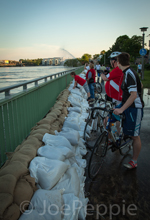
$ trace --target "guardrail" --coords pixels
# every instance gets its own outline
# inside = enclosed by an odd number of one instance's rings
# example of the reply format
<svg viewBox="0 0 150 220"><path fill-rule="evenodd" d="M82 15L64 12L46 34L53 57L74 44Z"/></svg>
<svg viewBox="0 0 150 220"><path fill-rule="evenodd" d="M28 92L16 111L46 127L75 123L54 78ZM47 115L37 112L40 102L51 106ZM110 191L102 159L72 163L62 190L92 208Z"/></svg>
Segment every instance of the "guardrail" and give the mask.
<svg viewBox="0 0 150 220"><path fill-rule="evenodd" d="M13 152L16 147L28 136L30 132L32 127L47 114L50 109L54 104L59 93L63 90L68 86L72 79L69 73L74 70L78 75L83 70L83 66L78 68L72 69L68 71L57 73L52 75L46 76L19 84L1 89L0 88L0 92L5 92L6 99L0 100L0 166L5 162L6 158L5 152ZM11 90L19 87L23 87L23 91L11 96ZM35 86L33 88L27 89L27 85L31 83L35 83ZM41 79L45 79L45 82L38 84ZM51 80L47 80L49 76Z"/></svg>

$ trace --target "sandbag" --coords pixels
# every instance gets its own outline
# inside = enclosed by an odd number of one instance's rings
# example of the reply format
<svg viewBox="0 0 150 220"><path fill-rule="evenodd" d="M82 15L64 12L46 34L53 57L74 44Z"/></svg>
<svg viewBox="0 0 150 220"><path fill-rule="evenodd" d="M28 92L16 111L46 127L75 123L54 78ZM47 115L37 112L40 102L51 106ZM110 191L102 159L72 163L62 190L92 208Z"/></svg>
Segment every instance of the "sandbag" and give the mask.
<svg viewBox="0 0 150 220"><path fill-rule="evenodd" d="M12 195L13 195L14 189L16 185L17 180L14 176L10 174L7 174L0 177L0 193L8 193Z"/></svg>
<svg viewBox="0 0 150 220"><path fill-rule="evenodd" d="M68 107L67 109L69 112L72 111L79 113L81 113L81 108L79 107Z"/></svg>
<svg viewBox="0 0 150 220"><path fill-rule="evenodd" d="M44 216L40 215L39 214L36 210L26 210L21 216L19 219L20 220L45 220ZM49 220L51 220L50 217Z"/></svg>
<svg viewBox="0 0 150 220"><path fill-rule="evenodd" d="M68 169L68 165L61 161L57 160L51 160L44 157L35 157L31 162L29 168L30 173L31 177L34 177L37 184L38 183L41 187L43 189L51 189L59 180L66 171Z"/></svg>
<svg viewBox="0 0 150 220"><path fill-rule="evenodd" d="M21 162L15 161L11 162L11 160L9 163L4 169L0 170L0 176L6 175L7 174L11 174L15 176L16 178L17 179L18 179L22 176L28 173L28 171L27 167L22 164Z"/></svg>
<svg viewBox="0 0 150 220"><path fill-rule="evenodd" d="M65 120L64 125L63 123L63 128L68 127L66 128L71 128L75 130L79 131L80 129L78 125L79 124L74 121Z"/></svg>
<svg viewBox="0 0 150 220"><path fill-rule="evenodd" d="M59 136L63 136L68 139L71 144L71 145L75 146L78 145L80 137L79 132L71 128L63 127L61 132L57 133L59 132L55 132L56 135Z"/></svg>
<svg viewBox="0 0 150 220"><path fill-rule="evenodd" d="M21 203L25 201L26 201L26 204L24 204L24 210L26 210L33 195L33 190L29 183L24 179L20 179L17 183L15 188L14 195L14 201L19 207Z"/></svg>
<svg viewBox="0 0 150 220"><path fill-rule="evenodd" d="M7 208L3 215L2 220L17 220L19 218L20 214L20 207L15 204L12 204L12 205L8 207L8 210Z"/></svg>
<svg viewBox="0 0 150 220"><path fill-rule="evenodd" d="M61 208L63 205L63 201L62 196L63 190L55 190L55 191L39 189L40 190L37 190L31 200L31 203L29 207L29 210L33 209L35 210L39 213L44 213L43 216L45 220L51 220L49 219L57 220L61 219Z"/></svg>
<svg viewBox="0 0 150 220"><path fill-rule="evenodd" d="M70 167L72 168L69 168L59 181L51 190L56 190L64 188L65 189L64 194L70 193L74 193L75 196L79 196L80 188L80 182L76 169L74 167Z"/></svg>
<svg viewBox="0 0 150 220"><path fill-rule="evenodd" d="M52 159L64 161L66 159L74 156L74 154L70 149L66 147L61 145L62 146L52 146L46 145L38 149L37 154L40 156L45 157L49 159Z"/></svg>
<svg viewBox="0 0 150 220"><path fill-rule="evenodd" d="M43 136L43 140L42 141L46 144L44 145L57 146L55 147L60 146L64 146L70 149L71 151L75 152L75 150L73 146L72 146L68 140L68 139L63 136L59 136L53 135L47 133Z"/></svg>
<svg viewBox="0 0 150 220"><path fill-rule="evenodd" d="M77 198L73 193L69 193L67 194L63 194L63 196L64 204L68 206L65 207L70 207L68 210L67 208L63 210L64 215L63 220L78 220L78 218L80 203L78 196Z"/></svg>
<svg viewBox="0 0 150 220"><path fill-rule="evenodd" d="M0 193L0 217L3 216L4 213L7 208L12 204L13 200L13 196L11 194L7 193Z"/></svg>

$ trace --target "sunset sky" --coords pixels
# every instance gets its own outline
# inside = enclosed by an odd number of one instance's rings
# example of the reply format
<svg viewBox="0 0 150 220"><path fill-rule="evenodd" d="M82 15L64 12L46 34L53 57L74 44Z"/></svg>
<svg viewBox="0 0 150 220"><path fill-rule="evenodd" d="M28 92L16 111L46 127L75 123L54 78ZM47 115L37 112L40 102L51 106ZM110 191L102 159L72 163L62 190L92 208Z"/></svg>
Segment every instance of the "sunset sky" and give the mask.
<svg viewBox="0 0 150 220"><path fill-rule="evenodd" d="M92 55L99 53L103 50L108 50L115 42L118 37L125 34L131 37L135 35L141 36L142 34L140 27L149 27L149 28L145 34L145 41L148 45L150 38L146 35L150 34L150 0L128 0L124 1L116 0L95 0L91 1L87 0L38 0L0 0L0 59L8 59L13 60L37 58L44 58L64 55L61 49L62 47L76 57L81 57L84 53L88 53Z"/></svg>

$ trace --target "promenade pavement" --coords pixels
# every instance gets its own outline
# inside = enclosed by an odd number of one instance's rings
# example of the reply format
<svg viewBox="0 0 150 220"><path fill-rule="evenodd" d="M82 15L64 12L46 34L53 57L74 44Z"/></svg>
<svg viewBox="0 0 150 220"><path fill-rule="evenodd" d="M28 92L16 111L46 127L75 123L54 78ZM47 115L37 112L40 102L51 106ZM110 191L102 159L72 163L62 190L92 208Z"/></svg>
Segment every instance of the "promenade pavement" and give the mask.
<svg viewBox="0 0 150 220"><path fill-rule="evenodd" d="M88 176L87 169L86 170L86 175L87 177L85 187L86 193L90 201L89 203L93 209L92 211L88 211L86 219L88 220L97 219L114 219L123 220L127 219L144 220L150 220L150 107L148 104L144 109L144 116L142 121L140 138L141 136L142 148L138 160L138 167L134 169L129 170L123 166L123 164L129 162L132 157L132 151L125 157L121 156L118 151L114 152L108 151L106 157L105 161L99 173L96 178L91 181ZM90 152L86 155L87 163L88 163ZM133 208L132 212L129 208ZM98 209L98 205L100 206Z"/></svg>

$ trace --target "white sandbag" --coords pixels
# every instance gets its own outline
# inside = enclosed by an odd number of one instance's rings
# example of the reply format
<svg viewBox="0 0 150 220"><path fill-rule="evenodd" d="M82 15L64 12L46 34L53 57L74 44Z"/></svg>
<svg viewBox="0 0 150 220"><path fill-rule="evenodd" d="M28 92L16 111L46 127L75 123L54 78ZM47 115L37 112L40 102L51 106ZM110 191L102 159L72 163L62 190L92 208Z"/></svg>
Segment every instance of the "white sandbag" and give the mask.
<svg viewBox="0 0 150 220"><path fill-rule="evenodd" d="M83 101L82 94L80 91L80 95L76 93L72 93L75 91L71 90L71 96L75 98L75 99L79 99L80 103L81 102Z"/></svg>
<svg viewBox="0 0 150 220"><path fill-rule="evenodd" d="M78 219L81 220L85 220L86 218L86 210L87 204L89 201L89 199L87 198L85 198L83 189L84 185L84 184L79 185L81 186L81 190L79 196L79 198L81 206L80 207Z"/></svg>
<svg viewBox="0 0 150 220"><path fill-rule="evenodd" d="M78 118L79 119L80 118L82 114L75 112L71 111L70 113L69 111L68 117Z"/></svg>
<svg viewBox="0 0 150 220"><path fill-rule="evenodd" d="M75 196L79 196L80 188L80 182L76 169L74 167L70 167L72 168L69 168L59 181L51 190L56 190L64 188L65 189L64 194L70 193L74 193Z"/></svg>
<svg viewBox="0 0 150 220"><path fill-rule="evenodd" d="M76 96L74 97L78 97L82 96L82 92L81 94L80 89L76 88L71 90L72 95Z"/></svg>
<svg viewBox="0 0 150 220"><path fill-rule="evenodd" d="M79 208L81 205L80 206L80 201L78 197L77 197L72 193L68 193L70 194L63 194L64 206L63 214L64 214L63 220L78 220Z"/></svg>
<svg viewBox="0 0 150 220"><path fill-rule="evenodd" d="M69 112L72 111L79 113L81 113L81 108L79 107L68 107L67 109Z"/></svg>
<svg viewBox="0 0 150 220"><path fill-rule="evenodd" d="M55 147L60 146L64 146L68 148L74 152L75 150L74 148L70 143L67 138L63 136L59 136L53 135L47 133L43 136L43 140L42 141L46 144L44 145L57 146Z"/></svg>
<svg viewBox="0 0 150 220"><path fill-rule="evenodd" d="M65 127L63 127L61 132L59 132L55 131L56 136L63 136L68 139L68 140L71 144L71 145L75 146L78 145L80 137L79 132L73 129Z"/></svg>
<svg viewBox="0 0 150 220"><path fill-rule="evenodd" d="M45 217L44 216L39 214L36 210L27 210L20 216L19 220L45 220ZM49 219L50 220L51 220L50 216ZM41 212L42 214L42 211Z"/></svg>
<svg viewBox="0 0 150 220"><path fill-rule="evenodd" d="M82 155L83 156L87 154L87 150L82 148L78 146L76 148L76 155Z"/></svg>
<svg viewBox="0 0 150 220"><path fill-rule="evenodd" d="M63 129L65 127L74 129L75 130L79 131L80 129L78 123L77 123L74 121L65 120L63 125Z"/></svg>
<svg viewBox="0 0 150 220"><path fill-rule="evenodd" d="M75 156L77 162L80 167L85 168L86 168L86 160L84 159L82 159L77 156Z"/></svg>
<svg viewBox="0 0 150 220"><path fill-rule="evenodd" d="M36 183L38 183L41 187L43 189L50 189L56 184L66 171L68 169L68 165L63 162L58 160L54 160L48 159L44 157L35 157L31 162L29 168L30 173L31 177L35 178Z"/></svg>
<svg viewBox="0 0 150 220"><path fill-rule="evenodd" d="M68 121L77 123L79 127L79 118L77 117L71 117L69 114L68 117L66 117L65 121Z"/></svg>
<svg viewBox="0 0 150 220"><path fill-rule="evenodd" d="M76 106L80 107L81 105L79 101L79 100L73 98L73 97L69 96L68 99L68 100L74 108Z"/></svg>
<svg viewBox="0 0 150 220"><path fill-rule="evenodd" d="M84 175L85 171L85 169L80 167L79 167L77 163L73 163L72 166L73 167L76 169L80 182L80 185L82 182L83 184L86 178Z"/></svg>
<svg viewBox="0 0 150 220"><path fill-rule="evenodd" d="M55 146L46 145L44 146L39 148L37 152L38 155L44 157L49 158L47 159L59 160L63 161L68 158L71 157L75 156L74 155L74 153L68 148L64 146L59 146L55 147Z"/></svg>
<svg viewBox="0 0 150 220"><path fill-rule="evenodd" d="M32 198L29 206L29 210L36 210L38 214L43 216L45 220L51 220L49 219L56 220L61 219L61 209L64 203L63 200L62 195L64 191L65 190L48 190L38 189L34 194ZM36 220L36 218L34 219Z"/></svg>

